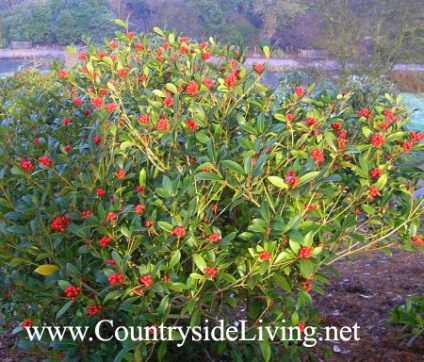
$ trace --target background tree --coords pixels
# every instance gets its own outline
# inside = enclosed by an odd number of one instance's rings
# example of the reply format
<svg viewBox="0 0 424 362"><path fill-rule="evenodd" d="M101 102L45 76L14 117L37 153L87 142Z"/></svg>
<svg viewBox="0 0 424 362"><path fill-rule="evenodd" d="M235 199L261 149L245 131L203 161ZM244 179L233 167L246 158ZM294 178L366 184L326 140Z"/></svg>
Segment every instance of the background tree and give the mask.
<svg viewBox="0 0 424 362"><path fill-rule="evenodd" d="M305 12L308 8L308 7L305 1L287 0L253 0L251 4L252 8L252 13L260 19L261 25L261 38L270 42L280 26L287 25L288 21L297 15Z"/></svg>
<svg viewBox="0 0 424 362"><path fill-rule="evenodd" d="M9 23L9 36L10 40L21 41L30 41L37 43L52 41L51 24L52 10L48 1L44 1L26 0L13 7L12 14Z"/></svg>
<svg viewBox="0 0 424 362"><path fill-rule="evenodd" d="M316 4L316 10L321 16L321 36L314 39L314 44L318 47L327 49L332 57L337 58L341 66L341 72L344 77L352 72L373 75L388 74L395 64L408 61L419 63L423 61L424 37L424 19L421 0L404 0L401 7L397 1L391 0L378 0L374 1L366 0L319 0Z"/></svg>

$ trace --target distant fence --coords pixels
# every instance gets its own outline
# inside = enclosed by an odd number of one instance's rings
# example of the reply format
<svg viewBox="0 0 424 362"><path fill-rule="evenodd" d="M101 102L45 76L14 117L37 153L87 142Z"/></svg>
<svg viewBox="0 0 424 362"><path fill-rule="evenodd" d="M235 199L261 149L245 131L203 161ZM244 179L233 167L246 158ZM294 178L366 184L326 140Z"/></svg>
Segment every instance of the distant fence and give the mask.
<svg viewBox="0 0 424 362"><path fill-rule="evenodd" d="M11 43L10 41L9 48L12 49L31 49L32 47L32 42L30 41L12 41Z"/></svg>
<svg viewBox="0 0 424 362"><path fill-rule="evenodd" d="M328 56L328 51L324 50L304 49L298 49L298 53L299 57L309 59L326 59Z"/></svg>
<svg viewBox="0 0 424 362"><path fill-rule="evenodd" d="M326 50L306 49L298 49L298 53L299 57L309 59L324 59L328 58L328 51Z"/></svg>

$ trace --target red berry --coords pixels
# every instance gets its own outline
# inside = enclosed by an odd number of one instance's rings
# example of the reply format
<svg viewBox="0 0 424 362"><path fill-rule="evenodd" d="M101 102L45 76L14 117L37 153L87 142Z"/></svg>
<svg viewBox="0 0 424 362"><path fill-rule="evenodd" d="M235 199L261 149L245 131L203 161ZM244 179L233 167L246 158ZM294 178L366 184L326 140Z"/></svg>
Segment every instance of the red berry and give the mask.
<svg viewBox="0 0 424 362"><path fill-rule="evenodd" d="M139 278L139 282L143 284L146 288L151 286L153 282L153 279L151 275L150 274L146 274Z"/></svg>
<svg viewBox="0 0 424 362"><path fill-rule="evenodd" d="M263 251L259 253L259 259L262 260L266 261L267 260L271 260L271 253L264 251Z"/></svg>
<svg viewBox="0 0 424 362"><path fill-rule="evenodd" d="M207 276L214 277L217 275L217 270L215 268L211 267L206 267L203 271Z"/></svg>

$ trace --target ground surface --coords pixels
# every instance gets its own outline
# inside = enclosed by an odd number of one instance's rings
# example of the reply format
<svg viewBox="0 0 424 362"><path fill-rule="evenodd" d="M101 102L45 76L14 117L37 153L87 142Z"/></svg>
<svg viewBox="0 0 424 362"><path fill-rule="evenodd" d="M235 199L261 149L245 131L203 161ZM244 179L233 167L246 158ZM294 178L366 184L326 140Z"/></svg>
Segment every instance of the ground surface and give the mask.
<svg viewBox="0 0 424 362"><path fill-rule="evenodd" d="M342 261L333 265L340 275L340 279L333 279L331 284L325 288L326 296L314 296L318 308L322 313L323 325L340 327L345 326L353 326L356 322L360 326L359 333L360 341L356 342L329 343L325 344L336 352L331 357L326 357L325 362L370 362L417 362L424 361L424 338L418 339L413 345L408 347L400 338L402 333L400 327L387 324L390 318L387 312L391 309L404 303L407 297L414 295L424 295L424 256L418 253L412 254L402 251L395 251L392 258L379 252Z"/></svg>
<svg viewBox="0 0 424 362"><path fill-rule="evenodd" d="M360 326L359 333L360 341L336 343L326 342L326 346L334 351L333 356L322 358L326 362L417 362L424 361L424 338L419 339L410 347L401 341L401 327L388 324L389 318L388 312L391 308L403 304L408 296L415 295L424 295L424 255L418 253L412 254L402 251L395 251L392 258L378 252L365 256L361 256L339 262L333 265L340 275L340 279L332 279L332 283L325 288L326 296L313 295L316 303L322 314L323 325L340 327L345 326L353 326L356 322ZM42 358L13 348L17 340L8 333L2 333L0 337L0 362L42 361Z"/></svg>

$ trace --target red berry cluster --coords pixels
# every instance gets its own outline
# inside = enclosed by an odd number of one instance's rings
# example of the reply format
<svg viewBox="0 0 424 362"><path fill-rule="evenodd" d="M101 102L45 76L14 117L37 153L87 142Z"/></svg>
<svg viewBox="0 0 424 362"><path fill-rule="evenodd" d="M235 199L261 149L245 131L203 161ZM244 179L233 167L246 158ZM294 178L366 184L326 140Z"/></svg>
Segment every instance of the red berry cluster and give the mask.
<svg viewBox="0 0 424 362"><path fill-rule="evenodd" d="M406 141L402 144L402 148L404 152L409 152L407 151L411 150L414 145L413 141Z"/></svg>
<svg viewBox="0 0 424 362"><path fill-rule="evenodd" d="M211 54L209 52L206 52L202 53L202 59L206 61L210 59L211 58Z"/></svg>
<svg viewBox="0 0 424 362"><path fill-rule="evenodd" d="M125 177L126 173L126 171L122 169L118 170L115 174L115 177L119 179L123 179Z"/></svg>
<svg viewBox="0 0 424 362"><path fill-rule="evenodd" d="M80 292L80 289L81 288L70 285L72 286L68 286L64 291L66 297L70 298L74 301Z"/></svg>
<svg viewBox="0 0 424 362"><path fill-rule="evenodd" d="M106 236L102 237L99 241L99 245L103 247L106 247L110 242L111 244L112 240L110 237Z"/></svg>
<svg viewBox="0 0 424 362"><path fill-rule="evenodd" d="M417 236L413 236L415 237L412 237L412 242L417 245L420 246L424 246L424 241Z"/></svg>
<svg viewBox="0 0 424 362"><path fill-rule="evenodd" d="M108 113L112 113L116 110L117 106L114 102L110 103L109 103L105 105L106 110Z"/></svg>
<svg viewBox="0 0 424 362"><path fill-rule="evenodd" d="M379 133L374 133L371 138L371 144L375 146L376 147L380 147L385 143L385 139L384 136Z"/></svg>
<svg viewBox="0 0 424 362"><path fill-rule="evenodd" d="M410 131L411 141L415 143L420 142L418 141L424 140L424 132L418 132Z"/></svg>
<svg viewBox="0 0 424 362"><path fill-rule="evenodd" d="M295 88L294 92L299 98L303 96L305 93L304 89L301 87L299 86Z"/></svg>
<svg viewBox="0 0 424 362"><path fill-rule="evenodd" d="M357 112L357 113L358 116L362 116L366 118L367 118L367 119L372 117L372 115L371 111L367 108L363 108Z"/></svg>
<svg viewBox="0 0 424 362"><path fill-rule="evenodd" d="M317 124L317 120L315 118L309 117L307 118L306 118L305 122L306 126L311 127L311 126L315 126Z"/></svg>
<svg viewBox="0 0 424 362"><path fill-rule="evenodd" d="M166 97L168 98L164 98L162 102L164 107L172 107L174 102L174 98L172 97Z"/></svg>
<svg viewBox="0 0 424 362"><path fill-rule="evenodd" d="M52 229L57 232L61 232L65 231L65 228L71 224L71 222L69 218L65 216L60 216L58 217L57 217L52 221L51 226Z"/></svg>
<svg viewBox="0 0 424 362"><path fill-rule="evenodd" d="M138 186L137 185L136 190L137 193L145 191L145 187L143 186Z"/></svg>
<svg viewBox="0 0 424 362"><path fill-rule="evenodd" d="M205 267L203 271L207 276L214 277L217 275L217 269L216 269L212 267Z"/></svg>
<svg viewBox="0 0 424 362"><path fill-rule="evenodd" d="M99 136L94 136L93 139L94 142L97 146L101 141L101 137Z"/></svg>
<svg viewBox="0 0 424 362"><path fill-rule="evenodd" d="M237 84L237 77L235 73L232 73L228 75L225 80L225 86L229 87L234 86Z"/></svg>
<svg viewBox="0 0 424 362"><path fill-rule="evenodd" d="M142 114L137 117L137 119L140 123L147 124L149 123L149 115L147 114Z"/></svg>
<svg viewBox="0 0 424 362"><path fill-rule="evenodd" d="M271 260L271 256L272 257L270 252L263 251L259 253L259 259L264 261L269 260Z"/></svg>
<svg viewBox="0 0 424 362"><path fill-rule="evenodd" d="M300 248L299 253L299 258L303 258L307 259L311 258L312 255L311 255L314 248L312 246L308 247L306 247L304 246Z"/></svg>
<svg viewBox="0 0 424 362"><path fill-rule="evenodd" d="M318 149L313 149L310 154L313 159L315 159L315 160L317 164L321 164L324 160L324 154L322 150Z"/></svg>
<svg viewBox="0 0 424 362"><path fill-rule="evenodd" d="M334 130L337 131L341 130L342 126L343 125L339 122L336 122L331 125Z"/></svg>
<svg viewBox="0 0 424 362"><path fill-rule="evenodd" d="M112 259L108 259L107 261L107 265L116 265L116 262Z"/></svg>
<svg viewBox="0 0 424 362"><path fill-rule="evenodd" d="M384 111L384 115L388 121L393 121L394 117L393 111L391 109L387 109Z"/></svg>
<svg viewBox="0 0 424 362"><path fill-rule="evenodd" d="M114 221L117 217L115 213L113 212L109 212L107 215L107 220L110 221Z"/></svg>
<svg viewBox="0 0 424 362"><path fill-rule="evenodd" d="M125 68L121 68L117 73L120 78L125 78L128 73L128 72Z"/></svg>
<svg viewBox="0 0 424 362"><path fill-rule="evenodd" d="M145 225L145 227L150 228L154 225L153 221L151 220L146 220Z"/></svg>
<svg viewBox="0 0 424 362"><path fill-rule="evenodd" d="M94 215L94 213L90 210L85 210L87 211L83 211L82 214L82 220L84 220L89 216Z"/></svg>
<svg viewBox="0 0 424 362"><path fill-rule="evenodd" d="M137 52L139 52L145 49L145 45L141 43L137 43L134 45Z"/></svg>
<svg viewBox="0 0 424 362"><path fill-rule="evenodd" d="M78 97L73 100L73 104L76 106L81 106L83 102L81 98L79 97Z"/></svg>
<svg viewBox="0 0 424 362"><path fill-rule="evenodd" d="M196 81L191 81L187 84L186 89L186 93L190 96L195 96L199 91L199 86Z"/></svg>
<svg viewBox="0 0 424 362"><path fill-rule="evenodd" d="M371 200L374 200L380 193L378 189L374 186L370 186L369 189L369 195Z"/></svg>
<svg viewBox="0 0 424 362"><path fill-rule="evenodd" d="M150 274L146 274L139 278L139 282L145 286L146 287L150 287L152 285L153 281L153 279L151 275Z"/></svg>
<svg viewBox="0 0 424 362"><path fill-rule="evenodd" d="M303 280L305 281L302 281L302 287L305 291L309 293L312 289L312 283L307 280Z"/></svg>
<svg viewBox="0 0 424 362"><path fill-rule="evenodd" d="M97 188L96 191L97 196L100 197L105 196L106 192L103 188Z"/></svg>
<svg viewBox="0 0 424 362"><path fill-rule="evenodd" d="M68 118L64 118L63 123L65 125L69 125L71 122L72 121Z"/></svg>
<svg viewBox="0 0 424 362"><path fill-rule="evenodd" d="M375 168L369 171L369 175L373 178L378 178L383 175L383 170L379 168Z"/></svg>
<svg viewBox="0 0 424 362"><path fill-rule="evenodd" d="M97 314L98 314L98 312L102 309L102 305L90 305L92 306L88 306L87 310L89 315L93 316Z"/></svg>
<svg viewBox="0 0 424 362"><path fill-rule="evenodd" d="M91 103L93 107L93 108L98 109L102 107L100 106L102 106L104 102L102 98L97 97L92 99Z"/></svg>
<svg viewBox="0 0 424 362"><path fill-rule="evenodd" d="M258 73L262 73L264 71L265 67L263 64L256 64L253 66L253 70Z"/></svg>
<svg viewBox="0 0 424 362"><path fill-rule="evenodd" d="M178 226L174 228L174 230L169 234L175 236L178 238L184 237L186 235L186 231L184 227L180 226Z"/></svg>
<svg viewBox="0 0 424 362"><path fill-rule="evenodd" d="M287 172L285 176L285 183L289 185L290 186L295 187L298 183L300 179L300 178L296 176L295 172L292 170L291 170Z"/></svg>
<svg viewBox="0 0 424 362"><path fill-rule="evenodd" d="M203 84L209 88L210 88L214 86L214 84L213 80L207 78L203 80Z"/></svg>
<svg viewBox="0 0 424 362"><path fill-rule="evenodd" d="M194 131L198 129L199 127L199 126L194 120L190 119L186 121L187 125L190 130L194 130Z"/></svg>
<svg viewBox="0 0 424 362"><path fill-rule="evenodd" d="M110 285L121 284L124 282L124 278L122 274L118 273L114 273L108 277L108 281Z"/></svg>
<svg viewBox="0 0 424 362"><path fill-rule="evenodd" d="M221 238L220 234L217 233L213 233L209 235L209 241L212 243L218 242Z"/></svg>
<svg viewBox="0 0 424 362"><path fill-rule="evenodd" d="M134 208L135 213L140 214L144 212L146 208L145 205L141 204L137 204Z"/></svg>
<svg viewBox="0 0 424 362"><path fill-rule="evenodd" d="M33 166L31 161L23 159L23 160L20 161L20 163L21 167L25 170L24 171L28 172L34 170L34 166Z"/></svg>
<svg viewBox="0 0 424 362"><path fill-rule="evenodd" d="M52 160L47 156L43 156L39 158L38 161L42 164L48 167L51 165Z"/></svg>
<svg viewBox="0 0 424 362"><path fill-rule="evenodd" d="M32 326L32 321L31 319L27 319L22 322L22 327L27 328L33 327Z"/></svg>
<svg viewBox="0 0 424 362"><path fill-rule="evenodd" d="M156 127L158 131L164 131L168 130L169 122L167 119L159 119L156 124Z"/></svg>
<svg viewBox="0 0 424 362"><path fill-rule="evenodd" d="M65 70L60 70L59 73L59 77L60 79L64 79L68 74Z"/></svg>

